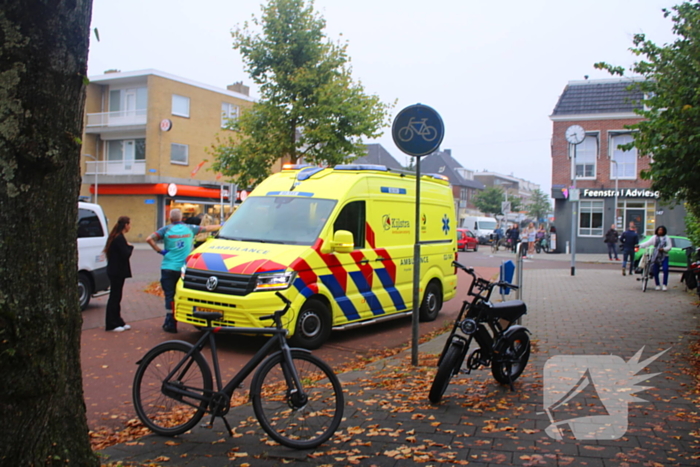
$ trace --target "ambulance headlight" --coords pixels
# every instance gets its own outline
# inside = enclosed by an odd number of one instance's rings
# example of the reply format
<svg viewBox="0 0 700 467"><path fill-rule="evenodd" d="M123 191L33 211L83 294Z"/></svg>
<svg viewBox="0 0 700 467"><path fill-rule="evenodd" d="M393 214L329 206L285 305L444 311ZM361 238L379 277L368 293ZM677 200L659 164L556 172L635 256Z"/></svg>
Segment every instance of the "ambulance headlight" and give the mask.
<svg viewBox="0 0 700 467"><path fill-rule="evenodd" d="M287 272L283 272L267 274L262 274L257 277L255 291L274 290L279 290L288 288L291 284L296 276L296 272L292 271Z"/></svg>
<svg viewBox="0 0 700 467"><path fill-rule="evenodd" d="M183 265L181 269L181 278L184 282L185 278L186 272L187 271L187 267Z"/></svg>

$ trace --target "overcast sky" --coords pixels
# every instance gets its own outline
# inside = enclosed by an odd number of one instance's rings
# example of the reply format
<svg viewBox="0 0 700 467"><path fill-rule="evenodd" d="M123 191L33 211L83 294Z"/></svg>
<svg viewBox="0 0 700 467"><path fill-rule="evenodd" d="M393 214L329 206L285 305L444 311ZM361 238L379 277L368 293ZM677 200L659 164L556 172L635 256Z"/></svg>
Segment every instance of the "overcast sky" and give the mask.
<svg viewBox="0 0 700 467"><path fill-rule="evenodd" d="M629 50L633 35L642 32L659 45L673 41L671 20L663 18L661 10L679 3L656 0L511 0L475 2L471 0L316 0L315 9L327 22L326 35L333 40L348 41L354 80L362 82L368 94L376 94L385 102L397 101L392 117L406 106L421 102L440 112L446 128L442 148L452 150L452 156L468 169L493 171L513 175L539 184L548 194L551 186L550 145L552 126L549 116L569 80L611 78L607 73L593 69L593 63L603 61L627 67L635 61ZM240 55L232 47L231 30L254 15L259 17L262 0L94 0L92 26L99 29L100 42L91 36L88 75L93 76L114 68L125 72L151 68L221 88L239 80L250 86L252 95L258 94L246 73ZM403 165L407 158L394 144L389 127L378 141Z"/></svg>

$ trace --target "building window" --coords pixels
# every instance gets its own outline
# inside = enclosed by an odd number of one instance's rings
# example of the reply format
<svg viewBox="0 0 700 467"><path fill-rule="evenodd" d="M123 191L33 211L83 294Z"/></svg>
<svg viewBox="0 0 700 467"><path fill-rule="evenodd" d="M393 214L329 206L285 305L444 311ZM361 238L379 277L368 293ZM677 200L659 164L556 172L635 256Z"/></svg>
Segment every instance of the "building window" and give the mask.
<svg viewBox="0 0 700 467"><path fill-rule="evenodd" d="M579 236L590 236L599 237L603 235L603 225L604 201L595 201L581 200L579 208Z"/></svg>
<svg viewBox="0 0 700 467"><path fill-rule="evenodd" d="M173 94L172 97L172 115L178 116L185 117L189 118L190 114L190 98Z"/></svg>
<svg viewBox="0 0 700 467"><path fill-rule="evenodd" d="M570 144L570 155L572 159L575 159L575 164L572 163L573 170L572 175L579 179L596 179L596 163L598 151L598 140L597 135L586 135L584 141L576 146ZM573 157L575 153L575 158Z"/></svg>
<svg viewBox="0 0 700 467"><path fill-rule="evenodd" d="M107 141L107 160L110 161L145 161L145 139L134 139L132 140L113 140Z"/></svg>
<svg viewBox="0 0 700 467"><path fill-rule="evenodd" d="M138 115L145 115L147 107L147 87L140 88L120 89L111 89L109 93L109 112L116 117L122 117Z"/></svg>
<svg viewBox="0 0 700 467"><path fill-rule="evenodd" d="M239 106L234 105L229 103L222 103L221 128L227 128L229 124L238 119L240 110Z"/></svg>
<svg viewBox="0 0 700 467"><path fill-rule="evenodd" d="M171 143L171 163L176 164L184 165L188 165L188 145L179 144L175 143Z"/></svg>
<svg viewBox="0 0 700 467"><path fill-rule="evenodd" d="M616 163L611 162L611 179L619 178L620 179L636 179L637 171L637 149L633 148L628 151L624 151L618 146L630 143L634 140L632 134L627 133L625 134L611 134L610 143L610 157L612 161L616 161Z"/></svg>

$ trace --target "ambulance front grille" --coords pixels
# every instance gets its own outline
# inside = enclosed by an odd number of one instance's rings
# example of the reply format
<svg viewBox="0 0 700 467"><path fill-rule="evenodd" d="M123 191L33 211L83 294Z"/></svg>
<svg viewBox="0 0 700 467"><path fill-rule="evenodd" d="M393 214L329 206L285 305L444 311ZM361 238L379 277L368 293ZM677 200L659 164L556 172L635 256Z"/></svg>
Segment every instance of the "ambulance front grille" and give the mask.
<svg viewBox="0 0 700 467"><path fill-rule="evenodd" d="M250 275L235 274L219 272L187 269L183 283L184 287L188 289L209 292L231 295L243 296L252 292L255 286L255 277ZM215 276L217 284L214 290L207 289L207 282Z"/></svg>

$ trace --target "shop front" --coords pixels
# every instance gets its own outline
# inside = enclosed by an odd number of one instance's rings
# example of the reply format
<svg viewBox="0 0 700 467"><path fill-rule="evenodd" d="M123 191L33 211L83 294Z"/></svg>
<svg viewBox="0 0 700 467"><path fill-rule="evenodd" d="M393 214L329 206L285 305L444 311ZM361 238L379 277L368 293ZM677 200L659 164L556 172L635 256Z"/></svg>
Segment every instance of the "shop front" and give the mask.
<svg viewBox="0 0 700 467"><path fill-rule="evenodd" d="M659 193L645 188L632 188L616 189L603 188L597 189L583 188L575 189L578 193L578 202L572 188L557 186L552 188L552 196L555 201L555 222L557 237L556 253L569 253L571 241L572 213L575 215L576 253L607 253L607 247L604 242L605 232L614 224L619 233L626 230L630 223L634 223L640 235L652 235L658 225L665 225L670 235L685 235L685 210L682 205L669 206L661 203Z"/></svg>
<svg viewBox="0 0 700 467"><path fill-rule="evenodd" d="M177 208L182 210L185 221L202 214L207 216L207 223L220 223L226 220L234 210L241 197L239 192L236 197L229 196L236 185L224 185L215 187L186 185L171 183L158 183L154 184L99 184L99 202L102 206L110 223L125 214L132 219L132 227L127 239L132 242L145 242L146 237L156 230L169 222L170 211ZM94 184L89 190L94 194Z"/></svg>

